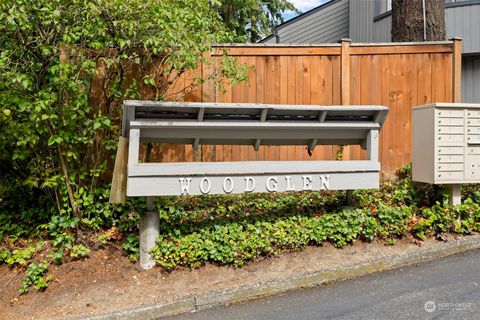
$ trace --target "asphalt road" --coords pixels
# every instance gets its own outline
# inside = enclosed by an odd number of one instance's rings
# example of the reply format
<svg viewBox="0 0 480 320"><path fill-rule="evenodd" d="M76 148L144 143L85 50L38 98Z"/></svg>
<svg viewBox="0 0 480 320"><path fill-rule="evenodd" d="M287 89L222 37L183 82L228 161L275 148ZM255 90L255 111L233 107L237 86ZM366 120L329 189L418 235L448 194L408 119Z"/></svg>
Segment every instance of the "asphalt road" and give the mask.
<svg viewBox="0 0 480 320"><path fill-rule="evenodd" d="M202 319L208 320L247 319L390 319L480 319L480 249L465 254L457 255L413 266L337 283L292 292L282 295L242 304L201 311L170 318L179 320Z"/></svg>

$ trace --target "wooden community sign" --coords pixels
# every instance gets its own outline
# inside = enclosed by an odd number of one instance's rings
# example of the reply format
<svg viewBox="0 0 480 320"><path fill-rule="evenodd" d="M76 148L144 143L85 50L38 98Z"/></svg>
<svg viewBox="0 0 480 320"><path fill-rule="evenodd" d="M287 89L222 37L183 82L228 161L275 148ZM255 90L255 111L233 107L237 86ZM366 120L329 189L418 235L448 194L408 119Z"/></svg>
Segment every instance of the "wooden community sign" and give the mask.
<svg viewBox="0 0 480 320"><path fill-rule="evenodd" d="M363 188L377 188L379 184L380 164L378 160L378 134L387 115L387 108L380 106L298 106L255 104L125 101L122 135L128 142L126 196L193 195L318 190L347 190ZM191 144L196 151L200 145L251 145L256 151L262 145L305 145L310 153L319 145L341 145L360 144L367 152L367 159L351 161L259 161L211 162L139 163L140 142L179 144Z"/></svg>
<svg viewBox="0 0 480 320"><path fill-rule="evenodd" d="M151 269L155 264L155 259L149 254L159 235L159 215L154 209L152 198L156 196L225 194L240 193L298 191L343 190L378 188L380 176L380 164L378 160L378 135L388 113L387 108L382 106L316 106L215 103L158 102L149 101L125 101L122 123L122 133L117 153L110 197L110 201L116 203L125 201L126 196L147 196L147 211L142 214L140 220L140 266L144 269ZM257 151L261 145L278 146L305 146L310 155L317 145L359 145L366 150L366 160L344 161L261 161L153 163L139 161L140 143L191 144L196 152L200 145L250 145Z"/></svg>

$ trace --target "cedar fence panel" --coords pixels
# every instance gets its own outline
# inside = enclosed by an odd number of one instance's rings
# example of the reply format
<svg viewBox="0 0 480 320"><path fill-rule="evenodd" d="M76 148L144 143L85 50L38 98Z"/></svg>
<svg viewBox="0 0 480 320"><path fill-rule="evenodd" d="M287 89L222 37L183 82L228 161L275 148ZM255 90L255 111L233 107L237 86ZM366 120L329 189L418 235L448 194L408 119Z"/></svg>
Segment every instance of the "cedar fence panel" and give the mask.
<svg viewBox="0 0 480 320"><path fill-rule="evenodd" d="M348 39L342 39L339 44L313 45L231 45L214 47L210 54L214 65L198 67L197 74L208 75L221 58L224 49L239 61L253 67L249 74L249 82L226 88L224 93L217 89L211 83L205 82L186 96L185 101L293 104L337 105L386 105L389 109L389 114L380 135L380 158L383 178L394 179L396 171L411 162L411 111L413 106L433 102L460 102L461 39L443 42L427 43L351 44ZM338 146L318 146L310 157L305 147L263 146L256 153L252 146L201 146L198 152L194 152L191 146L173 146L165 145L155 148L152 160L168 162L185 161L235 161L258 160L332 160L337 158ZM365 159L365 151L358 146L344 146L343 160ZM172 90L178 91L179 86L187 86L195 72L190 72Z"/></svg>

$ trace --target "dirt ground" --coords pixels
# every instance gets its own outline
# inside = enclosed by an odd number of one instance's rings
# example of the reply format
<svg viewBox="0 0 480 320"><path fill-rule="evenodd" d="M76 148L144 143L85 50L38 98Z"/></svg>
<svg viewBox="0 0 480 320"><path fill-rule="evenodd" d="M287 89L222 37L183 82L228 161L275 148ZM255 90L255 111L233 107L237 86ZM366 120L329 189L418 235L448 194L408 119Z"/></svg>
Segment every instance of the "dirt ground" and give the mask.
<svg viewBox="0 0 480 320"><path fill-rule="evenodd" d="M87 259L50 267L54 280L45 292L31 292L19 297L18 292L24 273L15 270L4 265L0 267L0 320L16 319L53 319L92 315L98 315L117 310L121 310L168 301L176 298L223 288L229 288L315 270L319 268L327 268L342 264L358 262L386 255L393 255L416 250L418 246L427 247L438 245L440 241L429 239L420 243L412 239L399 240L393 247L380 242L368 243L357 242L342 249L338 249L329 244L319 247L311 246L302 251L286 253L277 257L270 257L254 261L239 269L226 266L207 265L197 269L180 269L167 273L159 267L146 271L139 269L138 264L133 264L118 249L110 248L92 252ZM444 238L444 240L454 239L451 235Z"/></svg>

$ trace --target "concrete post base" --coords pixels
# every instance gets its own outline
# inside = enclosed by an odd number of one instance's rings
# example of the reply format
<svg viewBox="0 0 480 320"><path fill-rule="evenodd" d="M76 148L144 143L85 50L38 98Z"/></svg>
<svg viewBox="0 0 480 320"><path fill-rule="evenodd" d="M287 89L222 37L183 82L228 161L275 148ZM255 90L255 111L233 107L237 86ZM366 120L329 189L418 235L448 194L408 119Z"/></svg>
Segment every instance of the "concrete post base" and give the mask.
<svg viewBox="0 0 480 320"><path fill-rule="evenodd" d="M153 201L151 197L147 197L147 212L141 214L139 227L140 231L140 251L139 253L140 267L147 270L153 268L155 265L155 261L153 257L149 253L154 246L156 240L159 236L159 213L153 210Z"/></svg>

